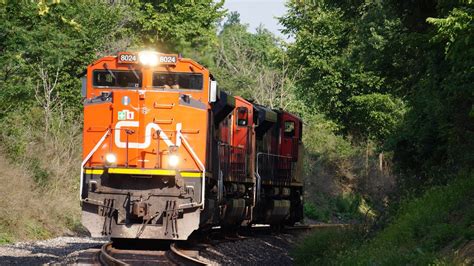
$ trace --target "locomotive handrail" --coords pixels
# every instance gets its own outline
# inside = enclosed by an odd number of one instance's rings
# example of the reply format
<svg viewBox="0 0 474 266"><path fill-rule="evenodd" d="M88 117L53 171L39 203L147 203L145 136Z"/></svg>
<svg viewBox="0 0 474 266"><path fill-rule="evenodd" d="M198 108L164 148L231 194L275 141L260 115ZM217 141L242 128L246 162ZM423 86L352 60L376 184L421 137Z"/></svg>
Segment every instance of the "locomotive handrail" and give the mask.
<svg viewBox="0 0 474 266"><path fill-rule="evenodd" d="M218 141L219 164L221 168L224 172L225 176L228 177L236 178L239 180L247 177L248 171L247 173L248 168L247 161L248 157L247 152L246 154L247 149L243 147L235 146L229 144L221 141ZM239 159L239 155L244 158ZM239 166L238 164L244 164Z"/></svg>
<svg viewBox="0 0 474 266"><path fill-rule="evenodd" d="M178 136L177 136L184 144L184 145L198 165L201 169L202 173L201 192L201 201L199 204L195 205L192 203L181 204L179 207L187 206L188 205L192 205L192 207L197 206L201 207L201 209L204 209L205 197L205 177L206 171L205 167L198 157L185 137L181 134L180 130L178 130Z"/></svg>
<svg viewBox="0 0 474 266"><path fill-rule="evenodd" d="M83 183L84 167L85 165L96 151L99 147L104 141L109 134L111 130L109 127L102 137L83 161L81 165L80 188L80 199L82 202L82 195Z"/></svg>
<svg viewBox="0 0 474 266"><path fill-rule="evenodd" d="M275 154L260 152L257 153L257 158L260 155L266 155L276 157L278 157L290 159L292 158L291 156L287 156Z"/></svg>
<svg viewBox="0 0 474 266"><path fill-rule="evenodd" d="M260 193L261 185L261 178L258 172L255 173L256 178L255 187L256 187L254 195L254 206L256 203L258 198L259 199L260 199L261 191Z"/></svg>
<svg viewBox="0 0 474 266"><path fill-rule="evenodd" d="M256 172L259 173L259 167L258 160L259 156L264 155L275 157L278 157L287 159L291 159L293 157L280 155L268 153L258 152L257 155L257 161Z"/></svg>
<svg viewBox="0 0 474 266"><path fill-rule="evenodd" d="M268 153L258 152L256 158L257 158L256 163L256 172L260 178L260 179L264 178L263 179L269 178L268 177L260 172L260 162L259 158L263 156L267 156L269 158L278 158L286 160L290 160L293 158L290 156L286 156ZM271 169L271 174L270 174L272 178L275 178L274 170L279 170L272 166ZM290 164L290 179L291 177L292 168Z"/></svg>
<svg viewBox="0 0 474 266"><path fill-rule="evenodd" d="M253 220L253 217L254 209L260 201L260 197L261 193L260 194L261 186L261 178L258 173L259 172L255 172L256 181L254 185L254 193L253 202L253 206L251 206L252 210L250 213L250 222L254 221Z"/></svg>

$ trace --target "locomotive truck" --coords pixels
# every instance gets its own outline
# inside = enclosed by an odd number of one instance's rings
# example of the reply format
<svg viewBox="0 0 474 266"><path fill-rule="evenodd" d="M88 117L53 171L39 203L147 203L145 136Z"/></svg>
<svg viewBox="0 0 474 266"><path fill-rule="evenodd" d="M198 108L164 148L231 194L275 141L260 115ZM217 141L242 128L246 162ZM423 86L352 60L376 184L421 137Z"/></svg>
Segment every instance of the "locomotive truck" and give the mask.
<svg viewBox="0 0 474 266"><path fill-rule="evenodd" d="M302 206L303 185L302 178L302 121L296 116L283 110L274 110L237 96L233 96L218 88L217 82L209 70L193 60L174 54L165 54L152 51L122 52L115 55L102 57L88 66L86 74L82 79L82 92L84 101L83 152L80 185L80 198L82 209L82 223L94 237L186 240L195 230L203 230L216 226L231 228L255 224L286 225L300 221L303 215Z"/></svg>

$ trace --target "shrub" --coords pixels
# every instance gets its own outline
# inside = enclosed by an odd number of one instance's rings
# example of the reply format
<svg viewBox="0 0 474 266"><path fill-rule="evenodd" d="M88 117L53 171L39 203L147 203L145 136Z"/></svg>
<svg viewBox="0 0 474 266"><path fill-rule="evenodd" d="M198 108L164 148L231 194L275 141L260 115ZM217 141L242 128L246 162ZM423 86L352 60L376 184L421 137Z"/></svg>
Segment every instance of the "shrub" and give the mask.
<svg viewBox="0 0 474 266"><path fill-rule="evenodd" d="M318 230L314 232L302 241L298 248L293 251L293 255L298 265L329 265L333 263L340 251L350 247L354 247L363 241L362 234L360 230L356 228L330 228L332 227Z"/></svg>
<svg viewBox="0 0 474 266"><path fill-rule="evenodd" d="M6 226L4 226L0 224L0 244L4 244L11 243L13 241L12 236L12 234L7 231Z"/></svg>
<svg viewBox="0 0 474 266"><path fill-rule="evenodd" d="M347 263L358 262L399 263L429 264L438 257L437 252L456 238L463 237L463 233L467 228L454 219L452 214L459 210L468 213L474 212L474 199L472 193L474 186L474 178L460 178L447 186L432 187L421 197L407 201L403 204L392 223L372 240L360 249L356 250L349 256L345 257Z"/></svg>
<svg viewBox="0 0 474 266"><path fill-rule="evenodd" d="M440 252L448 246L471 241L474 234L472 227L474 220L474 179L472 175L465 177L460 177L446 186L433 187L420 197L405 200L391 222L387 227L376 233L374 237L363 242L360 235L351 235L361 232L330 232L322 233L318 232L304 240L295 252L298 264L308 264L365 265L426 265L435 263L440 264L451 264L451 257ZM341 200L341 208L345 209L349 206Z"/></svg>
<svg viewBox="0 0 474 266"><path fill-rule="evenodd" d="M330 211L327 207L323 206L320 206L316 207L316 205L310 202L305 202L304 205L304 214L307 218L320 221L326 222L329 220L330 216Z"/></svg>
<svg viewBox="0 0 474 266"><path fill-rule="evenodd" d="M350 194L346 195L341 195L336 197L335 200L335 205L337 209L337 212L342 213L352 214L356 214L358 212L358 208L361 202L361 196L359 195L353 194Z"/></svg>

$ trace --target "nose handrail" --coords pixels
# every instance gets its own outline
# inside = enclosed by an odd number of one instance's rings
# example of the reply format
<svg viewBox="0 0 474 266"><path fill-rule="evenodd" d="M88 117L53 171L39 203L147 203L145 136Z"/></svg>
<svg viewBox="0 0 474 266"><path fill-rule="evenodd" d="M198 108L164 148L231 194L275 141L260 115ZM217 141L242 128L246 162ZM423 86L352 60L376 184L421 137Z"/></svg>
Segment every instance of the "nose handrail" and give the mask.
<svg viewBox="0 0 474 266"><path fill-rule="evenodd" d="M206 170L204 165L200 160L196 153L194 151L189 143L185 137L181 135L181 133L179 129L177 132L177 136L191 155L196 163L197 163L199 167L202 172L201 185L201 201L198 205L193 205L193 203L189 203L180 205L179 207L182 207L187 205L200 206L203 210L205 205L205 199L204 201L205 195L205 180Z"/></svg>
<svg viewBox="0 0 474 266"><path fill-rule="evenodd" d="M102 144L110 133L112 129L108 128L104 135L102 137L97 143L94 147L86 157L83 161L81 165L80 184L80 200L82 200L83 178L84 172L84 168L85 164L89 161L92 156Z"/></svg>

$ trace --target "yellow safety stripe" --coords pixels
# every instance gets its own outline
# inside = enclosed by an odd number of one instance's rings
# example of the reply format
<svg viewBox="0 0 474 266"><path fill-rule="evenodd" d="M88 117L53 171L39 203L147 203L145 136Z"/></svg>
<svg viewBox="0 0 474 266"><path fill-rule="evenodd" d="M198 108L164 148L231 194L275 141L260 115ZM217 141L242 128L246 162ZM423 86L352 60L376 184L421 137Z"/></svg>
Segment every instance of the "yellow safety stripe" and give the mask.
<svg viewBox="0 0 474 266"><path fill-rule="evenodd" d="M202 174L199 172L180 172L181 176L184 177L194 178L198 178L202 177Z"/></svg>
<svg viewBox="0 0 474 266"><path fill-rule="evenodd" d="M125 174L146 175L162 175L171 176L176 174L177 173L173 170L154 169L124 168L109 168L107 173L114 174Z"/></svg>
<svg viewBox="0 0 474 266"><path fill-rule="evenodd" d="M100 169L86 169L85 168L84 173L88 174L92 174L99 175L103 174L104 170Z"/></svg>
<svg viewBox="0 0 474 266"><path fill-rule="evenodd" d="M153 175L168 176L172 176L176 175L176 171L174 170L158 169L154 169L120 168L109 168L107 173L116 174L120 174L143 175ZM198 178L202 176L203 175L199 172L180 172L180 173L182 177L193 178ZM104 169L85 169L84 173L89 174L93 174L100 175L104 173Z"/></svg>

